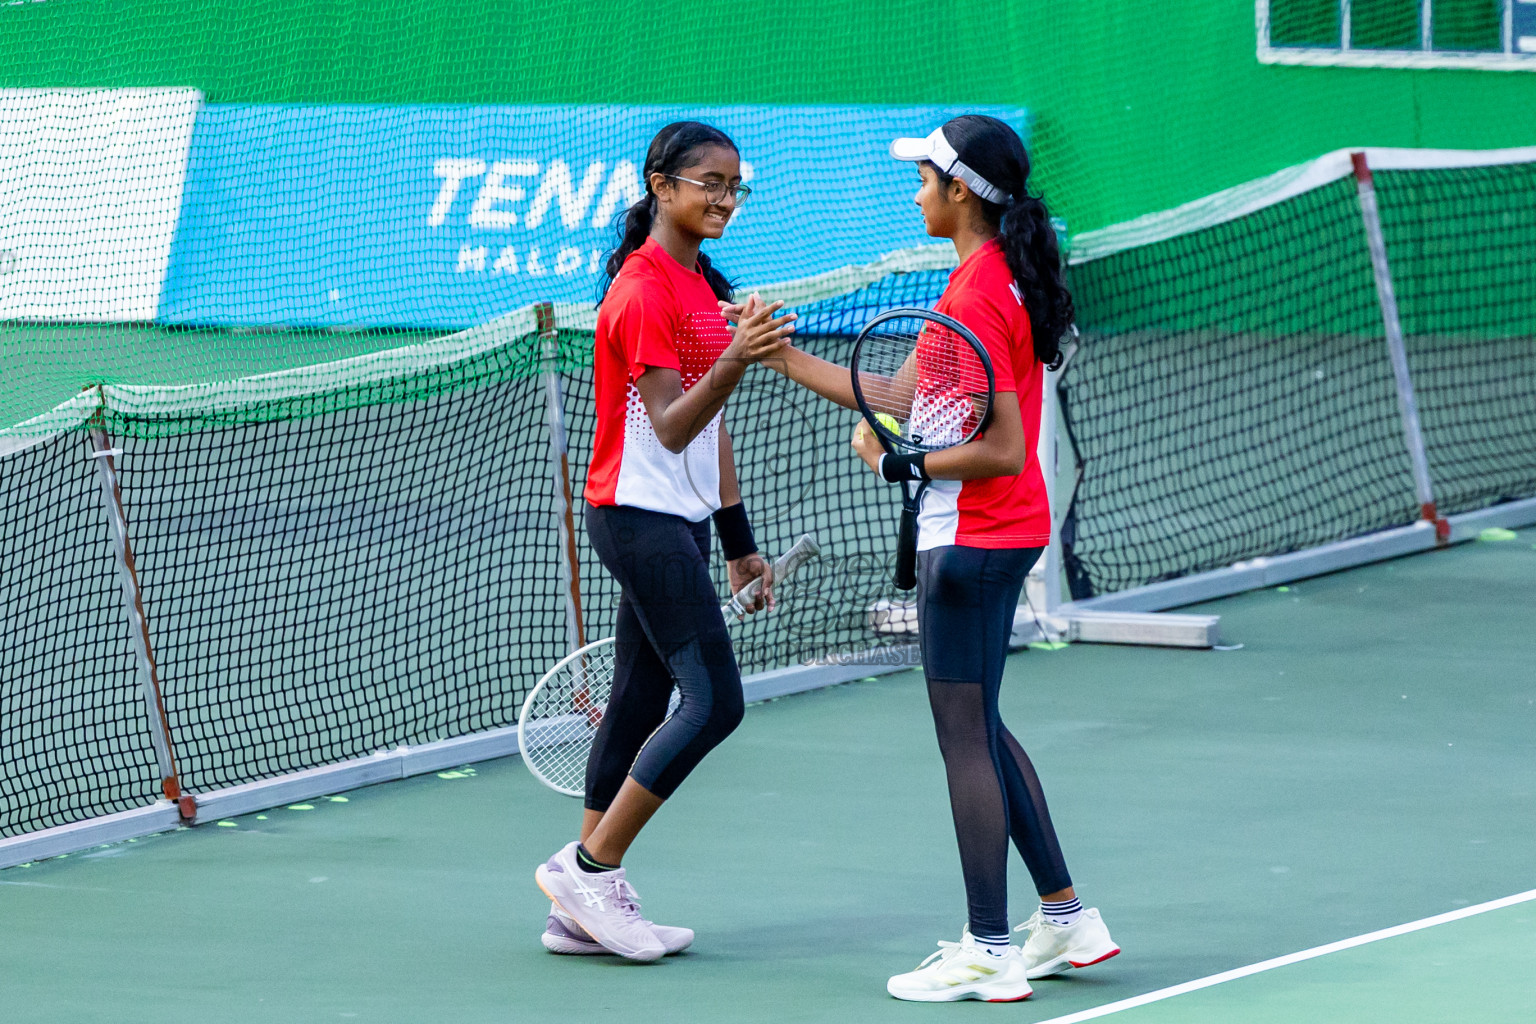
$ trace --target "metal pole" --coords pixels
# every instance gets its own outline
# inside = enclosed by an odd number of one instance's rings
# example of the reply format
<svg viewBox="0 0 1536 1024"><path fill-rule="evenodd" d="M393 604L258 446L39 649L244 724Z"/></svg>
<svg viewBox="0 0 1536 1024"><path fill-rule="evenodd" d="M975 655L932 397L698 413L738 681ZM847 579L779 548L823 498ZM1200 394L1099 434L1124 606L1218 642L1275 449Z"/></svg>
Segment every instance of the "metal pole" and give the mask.
<svg viewBox="0 0 1536 1024"><path fill-rule="evenodd" d="M1054 615L1061 602L1062 557L1060 529L1060 515L1057 505L1059 458L1057 439L1058 396L1056 390L1061 377L1062 368L1045 370L1040 449L1041 466L1050 512L1051 528L1049 541L1044 556L1044 616Z"/></svg>
<svg viewBox="0 0 1536 1024"><path fill-rule="evenodd" d="M1425 448L1388 259L1372 175L1364 152L1353 152L1351 156L1390 358L1396 383L1396 389L1405 442L1411 462L1416 494L1422 518L1434 524L1437 538L1442 543L1449 541L1450 525L1436 510Z"/></svg>
<svg viewBox="0 0 1536 1024"><path fill-rule="evenodd" d="M540 303L535 307L538 332L542 348L543 376L546 391L552 477L556 502L560 555L560 578L567 617L568 650L575 650L586 645L580 598L579 563L575 536L573 503L563 411L563 399L558 366L558 331L552 303Z"/></svg>
<svg viewBox="0 0 1536 1024"><path fill-rule="evenodd" d="M1042 436L1048 444L1042 466L1051 514L1051 534L1045 557L1047 615L1053 615L1061 605L1061 583L1065 571L1062 532L1075 490L1071 487L1064 496L1058 488L1061 456L1060 429L1061 412L1059 386L1072 360L1080 348L1080 334L1075 323L1061 346L1061 365L1055 370L1045 372L1045 403L1043 411Z"/></svg>
<svg viewBox="0 0 1536 1024"><path fill-rule="evenodd" d="M136 566L129 538L114 459L123 451L112 447L106 431L98 422L88 428L89 455L96 463L103 501L114 546L119 578L137 665L146 719L161 778L161 789L166 798L177 803L182 818L193 819L196 813L196 799L182 792L149 633Z"/></svg>

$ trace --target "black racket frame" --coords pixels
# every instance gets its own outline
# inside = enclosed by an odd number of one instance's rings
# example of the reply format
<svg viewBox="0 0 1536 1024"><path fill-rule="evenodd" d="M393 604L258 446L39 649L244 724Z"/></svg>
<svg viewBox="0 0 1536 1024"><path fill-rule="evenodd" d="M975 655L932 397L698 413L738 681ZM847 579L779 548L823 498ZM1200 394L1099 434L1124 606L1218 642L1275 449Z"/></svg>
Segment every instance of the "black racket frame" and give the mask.
<svg viewBox="0 0 1536 1024"><path fill-rule="evenodd" d="M989 354L976 336L958 320L933 310L915 307L898 307L883 311L868 322L856 338L850 360L851 383L859 410L889 455L927 453L938 449L911 445L881 423L867 401L859 381L859 356L866 338L882 324L898 318L918 318L936 323L952 331L974 348L986 372L988 393L986 412L971 433L952 447L969 442L986 429L991 420L996 397L995 373ZM902 506L893 583L898 590L909 591L916 587L917 519L928 481L922 481L914 488L910 482L901 483Z"/></svg>

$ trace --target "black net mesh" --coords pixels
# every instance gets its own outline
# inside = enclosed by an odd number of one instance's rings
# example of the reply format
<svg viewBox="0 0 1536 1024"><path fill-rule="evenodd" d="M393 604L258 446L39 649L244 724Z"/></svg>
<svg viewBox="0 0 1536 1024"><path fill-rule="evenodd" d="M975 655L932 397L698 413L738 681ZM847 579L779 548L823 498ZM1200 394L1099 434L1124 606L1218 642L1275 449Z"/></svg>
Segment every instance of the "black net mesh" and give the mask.
<svg viewBox="0 0 1536 1024"><path fill-rule="evenodd" d="M1078 599L1227 565L1244 558L1288 552L1412 520L1418 513L1354 181L1346 179L1224 224L1079 265L1072 272L1083 342L1060 383L1061 406L1081 470L1062 535L1071 590Z"/></svg>
<svg viewBox="0 0 1536 1024"><path fill-rule="evenodd" d="M555 553L547 478L519 467L547 436L537 379L490 383L420 400L358 407L324 415L125 441L123 486L184 786L201 791L512 722L521 685L562 635L557 582L549 569Z"/></svg>
<svg viewBox="0 0 1536 1024"><path fill-rule="evenodd" d="M4 552L3 581L0 585L0 636L5 637L6 669L0 676L0 838L149 804L160 795L155 756L145 727L144 705L97 475L83 431L56 437L0 459L0 551Z"/></svg>
<svg viewBox="0 0 1536 1024"><path fill-rule="evenodd" d="M1455 513L1536 494L1536 278L1530 262L1536 250L1536 166L1518 164L1492 167L1381 172L1376 175L1383 223L1436 501L1441 512Z"/></svg>

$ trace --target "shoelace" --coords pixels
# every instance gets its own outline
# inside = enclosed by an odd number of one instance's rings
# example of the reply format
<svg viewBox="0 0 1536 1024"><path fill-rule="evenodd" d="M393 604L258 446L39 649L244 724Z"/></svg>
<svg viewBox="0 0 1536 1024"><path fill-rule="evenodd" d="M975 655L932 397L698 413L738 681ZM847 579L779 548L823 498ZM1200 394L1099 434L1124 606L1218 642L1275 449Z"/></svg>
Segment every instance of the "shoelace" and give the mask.
<svg viewBox="0 0 1536 1024"><path fill-rule="evenodd" d="M608 882L606 895L627 919L640 921L640 897L636 890L622 877L614 877Z"/></svg>
<svg viewBox="0 0 1536 1024"><path fill-rule="evenodd" d="M1032 934L1038 930L1044 927L1046 923L1042 912L1037 909L1031 917L1014 929L1015 932L1028 932Z"/></svg>
<svg viewBox="0 0 1536 1024"><path fill-rule="evenodd" d="M924 969L936 960L941 963L957 953L963 943L939 940L937 944L940 948L934 953L929 955L919 966L918 970Z"/></svg>

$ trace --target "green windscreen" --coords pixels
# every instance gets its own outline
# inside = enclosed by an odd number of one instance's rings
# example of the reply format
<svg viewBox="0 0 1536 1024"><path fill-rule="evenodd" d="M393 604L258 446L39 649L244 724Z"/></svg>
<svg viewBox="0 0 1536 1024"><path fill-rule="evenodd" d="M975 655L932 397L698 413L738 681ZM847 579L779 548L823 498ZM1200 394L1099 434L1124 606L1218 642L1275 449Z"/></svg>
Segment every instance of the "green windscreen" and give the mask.
<svg viewBox="0 0 1536 1024"><path fill-rule="evenodd" d="M1420 516L1400 404L1355 179L1346 176L1248 214L1085 261L1071 268L1083 339L1059 387L1063 421L1079 468L1062 529L1071 592L1082 599L1410 523ZM1517 254L1536 244L1532 163L1377 171L1375 179L1387 259L1432 486L1439 512L1454 513L1536 495L1536 285Z"/></svg>

